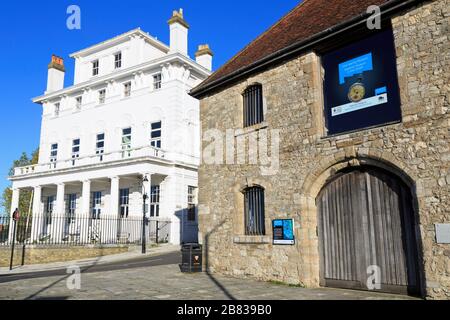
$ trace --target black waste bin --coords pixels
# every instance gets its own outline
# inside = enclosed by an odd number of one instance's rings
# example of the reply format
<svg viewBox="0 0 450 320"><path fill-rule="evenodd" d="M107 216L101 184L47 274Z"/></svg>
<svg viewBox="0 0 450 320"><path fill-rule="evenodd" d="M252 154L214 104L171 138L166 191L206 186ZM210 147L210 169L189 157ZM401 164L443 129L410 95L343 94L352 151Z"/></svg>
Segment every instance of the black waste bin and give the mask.
<svg viewBox="0 0 450 320"><path fill-rule="evenodd" d="M182 253L182 263L180 264L180 268L181 272L188 273L193 273L202 272L202 246L197 243L189 243L187 244L183 244L181 249Z"/></svg>

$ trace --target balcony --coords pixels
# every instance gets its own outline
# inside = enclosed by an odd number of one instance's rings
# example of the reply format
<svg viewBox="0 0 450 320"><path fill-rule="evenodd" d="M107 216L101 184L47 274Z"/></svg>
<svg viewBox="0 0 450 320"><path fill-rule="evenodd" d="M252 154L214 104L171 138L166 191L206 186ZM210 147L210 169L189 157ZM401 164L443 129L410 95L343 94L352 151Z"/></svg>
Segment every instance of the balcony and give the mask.
<svg viewBox="0 0 450 320"><path fill-rule="evenodd" d="M14 169L14 177L16 177L49 172L57 170L66 170L90 166L120 162L124 162L132 160L145 159L149 159L166 160L166 152L162 150L149 146L139 148L122 150L109 153L100 154L64 160L41 164L33 165L22 167L18 167Z"/></svg>

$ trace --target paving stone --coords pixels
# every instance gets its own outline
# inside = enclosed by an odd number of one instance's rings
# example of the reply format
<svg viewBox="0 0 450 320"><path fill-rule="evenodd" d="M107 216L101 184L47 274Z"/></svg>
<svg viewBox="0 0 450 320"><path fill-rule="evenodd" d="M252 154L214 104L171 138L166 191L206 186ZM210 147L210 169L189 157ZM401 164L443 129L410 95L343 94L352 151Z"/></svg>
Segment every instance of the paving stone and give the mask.
<svg viewBox="0 0 450 320"><path fill-rule="evenodd" d="M214 276L215 282L206 274L181 274L177 265L170 265L127 270L120 270L97 273L82 274L81 290L68 290L65 277L60 276L44 278L27 279L1 284L0 299L12 300L17 299L52 299L89 300L116 300L120 299L129 300L220 300L234 298L244 300L260 299L265 300L283 300L292 299L296 300L347 299L409 299L408 297L374 293L333 289L308 289L285 286L251 280L236 279L223 276Z"/></svg>

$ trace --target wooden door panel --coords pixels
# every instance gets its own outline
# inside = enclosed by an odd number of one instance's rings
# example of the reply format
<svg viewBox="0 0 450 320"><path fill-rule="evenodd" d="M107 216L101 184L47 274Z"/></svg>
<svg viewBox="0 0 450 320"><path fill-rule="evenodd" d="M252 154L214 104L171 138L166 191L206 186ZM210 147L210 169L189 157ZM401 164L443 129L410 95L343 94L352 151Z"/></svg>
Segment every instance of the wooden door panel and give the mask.
<svg viewBox="0 0 450 320"><path fill-rule="evenodd" d="M367 168L341 174L328 184L320 193L317 202L319 213L319 228L321 263L321 283L328 286L367 289L366 283L368 278L367 271L369 266L379 266L381 273L382 291L404 293L412 287L418 287L417 248L414 233L414 221L412 211L410 192L406 185L397 178L383 171L371 168Z"/></svg>

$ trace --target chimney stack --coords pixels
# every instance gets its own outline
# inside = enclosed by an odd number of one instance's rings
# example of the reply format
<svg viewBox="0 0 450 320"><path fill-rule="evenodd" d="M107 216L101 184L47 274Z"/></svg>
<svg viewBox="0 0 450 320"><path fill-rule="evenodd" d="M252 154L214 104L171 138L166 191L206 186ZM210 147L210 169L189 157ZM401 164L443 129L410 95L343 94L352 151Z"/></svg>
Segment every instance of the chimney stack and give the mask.
<svg viewBox="0 0 450 320"><path fill-rule="evenodd" d="M195 55L196 57L196 62L202 66L210 71L212 71L212 61L213 53L208 44L204 44L206 45L199 45L198 50Z"/></svg>
<svg viewBox="0 0 450 320"><path fill-rule="evenodd" d="M55 55L52 55L52 59L50 64L48 66L48 74L47 89L46 93L49 93L64 89L64 84L65 70L63 60L62 58Z"/></svg>
<svg viewBox="0 0 450 320"><path fill-rule="evenodd" d="M183 8L178 11L173 11L173 15L168 22L170 29L170 52L173 53L177 52L188 56L188 31L189 27L188 23L184 20L183 13Z"/></svg>

